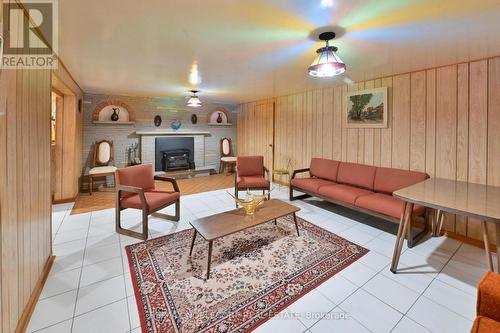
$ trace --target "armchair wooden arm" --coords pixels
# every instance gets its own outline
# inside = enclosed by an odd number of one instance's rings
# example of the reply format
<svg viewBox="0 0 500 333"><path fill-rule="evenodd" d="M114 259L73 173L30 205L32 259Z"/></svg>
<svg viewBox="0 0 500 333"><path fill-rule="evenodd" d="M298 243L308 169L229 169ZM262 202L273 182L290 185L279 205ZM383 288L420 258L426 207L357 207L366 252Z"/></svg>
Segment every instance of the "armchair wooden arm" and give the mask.
<svg viewBox="0 0 500 333"><path fill-rule="evenodd" d="M180 192L177 182L175 178L165 176L161 176L157 175L158 176L154 176L154 180L163 181L172 183L172 184L174 188L175 192Z"/></svg>
<svg viewBox="0 0 500 333"><path fill-rule="evenodd" d="M144 193L144 189L139 187L130 186L118 184L116 186L116 203L118 208L120 197L120 192L127 192L134 193L138 194L141 201L141 203L144 209L147 209L148 206L145 197Z"/></svg>
<svg viewBox="0 0 500 333"><path fill-rule="evenodd" d="M263 168L264 178L266 178L266 179L270 181L272 181L270 174L269 168L268 170L265 166ZM266 173L267 175L267 179L266 177Z"/></svg>
<svg viewBox="0 0 500 333"><path fill-rule="evenodd" d="M293 171L292 177L289 179L291 180L295 178L296 174L307 172L311 171L310 170L310 168L304 168L302 169L298 169Z"/></svg>

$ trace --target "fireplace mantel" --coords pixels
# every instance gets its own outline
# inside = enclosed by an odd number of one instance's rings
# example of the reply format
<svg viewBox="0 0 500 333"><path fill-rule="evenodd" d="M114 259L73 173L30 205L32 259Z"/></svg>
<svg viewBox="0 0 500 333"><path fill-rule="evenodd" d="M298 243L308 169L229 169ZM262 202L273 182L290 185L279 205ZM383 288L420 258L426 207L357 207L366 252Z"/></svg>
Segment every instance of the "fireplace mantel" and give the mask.
<svg viewBox="0 0 500 333"><path fill-rule="evenodd" d="M164 130L160 130L156 131L136 131L135 134L141 136L176 136L181 135L192 136L197 135L210 136L211 134L210 132L206 131L184 131Z"/></svg>

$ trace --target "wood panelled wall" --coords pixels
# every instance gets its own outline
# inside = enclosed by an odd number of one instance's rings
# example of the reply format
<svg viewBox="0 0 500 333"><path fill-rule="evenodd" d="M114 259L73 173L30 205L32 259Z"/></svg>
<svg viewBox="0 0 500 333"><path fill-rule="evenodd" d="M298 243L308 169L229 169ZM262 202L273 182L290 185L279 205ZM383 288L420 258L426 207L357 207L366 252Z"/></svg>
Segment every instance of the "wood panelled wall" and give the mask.
<svg viewBox="0 0 500 333"><path fill-rule="evenodd" d="M50 266L51 260L51 204L50 181L50 102L52 70L16 69L0 69L0 332L8 332L21 331L31 310L30 306L35 303L45 274Z"/></svg>
<svg viewBox="0 0 500 333"><path fill-rule="evenodd" d="M275 145L274 168L286 167L286 160L291 159L293 169L308 167L311 157L322 157L372 165L424 171L432 176L500 186L500 56L489 59L458 64L376 79L348 85L342 85L283 96L275 97ZM388 87L389 123L387 129L346 129L345 124L345 96L347 92L377 87ZM250 154L257 150L250 138L260 136L261 127L252 125L259 122L259 113L253 110L254 103L239 105L238 148L239 154ZM460 235L480 239L480 225L461 217L447 215L445 228Z"/></svg>

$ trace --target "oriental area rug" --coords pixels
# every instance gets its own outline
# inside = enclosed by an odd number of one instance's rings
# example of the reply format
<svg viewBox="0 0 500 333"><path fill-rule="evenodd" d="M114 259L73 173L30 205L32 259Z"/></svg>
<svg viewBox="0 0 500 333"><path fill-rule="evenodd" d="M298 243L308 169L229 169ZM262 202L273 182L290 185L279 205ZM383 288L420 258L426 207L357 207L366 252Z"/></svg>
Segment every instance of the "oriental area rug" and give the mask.
<svg viewBox="0 0 500 333"><path fill-rule="evenodd" d="M248 332L260 325L317 286L366 254L368 250L304 220L297 217L300 230L300 237L296 233L292 215L278 219L277 225L270 222L224 237L214 241L210 277L206 280L208 244L202 237L197 237L192 256L188 256L194 230L190 229L131 245L126 248L143 332L154 333L181 332L185 333L204 332L222 333L229 332Z"/></svg>

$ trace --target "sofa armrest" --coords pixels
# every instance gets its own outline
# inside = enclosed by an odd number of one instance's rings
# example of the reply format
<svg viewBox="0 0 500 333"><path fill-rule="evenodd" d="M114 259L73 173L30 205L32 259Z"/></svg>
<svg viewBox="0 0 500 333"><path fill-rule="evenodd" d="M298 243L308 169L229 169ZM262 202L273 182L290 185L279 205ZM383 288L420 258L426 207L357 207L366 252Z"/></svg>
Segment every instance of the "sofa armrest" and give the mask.
<svg viewBox="0 0 500 333"><path fill-rule="evenodd" d="M477 308L477 316L484 316L492 319L496 321L500 321L500 274L493 272L487 272L484 276L480 282L478 287Z"/></svg>
<svg viewBox="0 0 500 333"><path fill-rule="evenodd" d="M290 179L290 181L295 178L296 175L300 173L309 172L310 170L310 168L306 168L302 169L298 169L293 171L292 176Z"/></svg>
<svg viewBox="0 0 500 333"><path fill-rule="evenodd" d="M175 178L165 176L161 176L157 175L158 176L154 176L154 180L156 180L168 182L172 183L172 184L174 188L175 192L180 192L178 185Z"/></svg>

